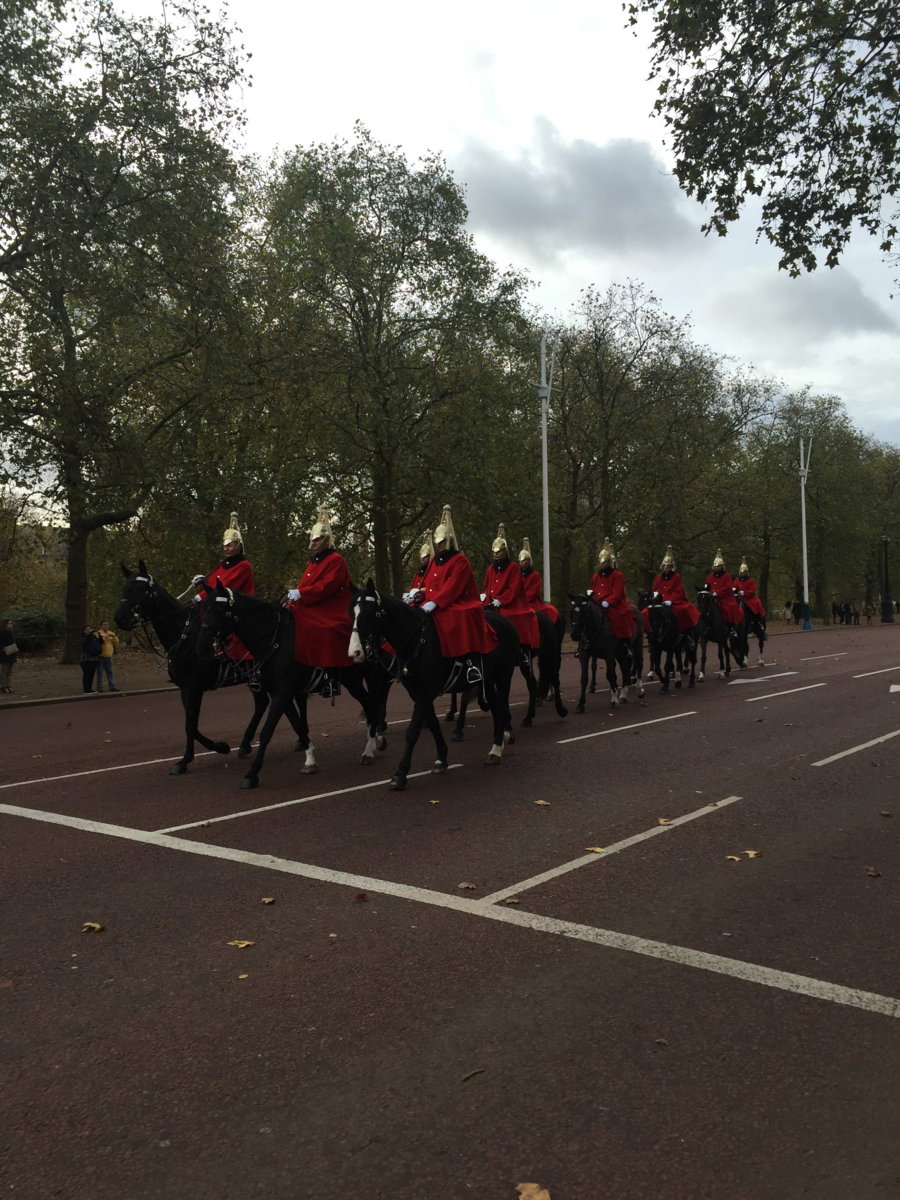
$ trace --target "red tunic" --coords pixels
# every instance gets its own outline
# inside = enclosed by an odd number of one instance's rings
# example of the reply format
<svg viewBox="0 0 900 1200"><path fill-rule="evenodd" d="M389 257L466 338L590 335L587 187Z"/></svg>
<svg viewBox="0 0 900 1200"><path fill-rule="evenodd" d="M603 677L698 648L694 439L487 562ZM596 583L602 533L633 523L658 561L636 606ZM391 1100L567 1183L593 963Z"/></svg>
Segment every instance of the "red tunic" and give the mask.
<svg viewBox="0 0 900 1200"><path fill-rule="evenodd" d="M588 595L598 603L608 602L607 614L612 635L619 638L630 639L634 633L635 624L634 617L627 599L623 574L615 568L606 573L595 572L590 581Z"/></svg>
<svg viewBox="0 0 900 1200"><path fill-rule="evenodd" d="M766 614L762 601L756 596L756 585L755 580L750 577L743 579L739 578L733 582L735 587L739 592L743 592L742 599L747 608L756 615L764 618Z"/></svg>
<svg viewBox="0 0 900 1200"><path fill-rule="evenodd" d="M688 600L680 573L675 572L667 580L661 572L655 579L653 585L653 590L659 593L663 600L671 601L672 609L678 623L679 632L695 627L699 622L699 609Z"/></svg>
<svg viewBox="0 0 900 1200"><path fill-rule="evenodd" d="M423 591L427 574L433 560L429 559L425 566L418 568L409 585L408 591L412 591L413 587L419 589L420 593ZM420 604L425 600L424 594L420 594L415 597L414 603Z"/></svg>
<svg viewBox="0 0 900 1200"><path fill-rule="evenodd" d="M528 603L535 612L544 612L556 625L559 615L557 608L551 604L543 601L542 596L542 577L533 567L523 567L521 569L526 599Z"/></svg>
<svg viewBox="0 0 900 1200"><path fill-rule="evenodd" d="M431 562L425 580L425 601L434 601L436 608L430 613L439 637L442 655L449 658L457 658L469 655L490 653L497 645L497 636L485 620L471 567L466 556L455 548L438 554Z"/></svg>
<svg viewBox="0 0 900 1200"><path fill-rule="evenodd" d="M729 573L725 572L718 577L711 571L705 581L711 592L717 596L720 609L725 622L732 624L738 624L742 619L743 614L733 594L734 583Z"/></svg>
<svg viewBox="0 0 900 1200"><path fill-rule="evenodd" d="M311 558L297 586L301 594L300 600L292 603L295 626L295 660L310 666L323 667L344 667L354 665L347 652L352 630L352 618L349 611L350 594L349 590L350 576L346 560L336 551L328 548Z"/></svg>
<svg viewBox="0 0 900 1200"><path fill-rule="evenodd" d="M522 644L536 649L540 643L540 633L535 612L527 600L522 574L518 564L507 558L504 564L495 562L488 566L484 580L485 606L490 605L494 599L500 601L500 613L513 624L519 635Z"/></svg>
<svg viewBox="0 0 900 1200"><path fill-rule="evenodd" d="M215 592L217 581L221 581L223 586L250 595L254 595L254 581L252 564L243 555L234 560L223 560L212 570L199 590L206 603L210 602L210 595ZM225 640L225 653L229 658L239 661L249 660L253 657L236 635L232 633Z"/></svg>

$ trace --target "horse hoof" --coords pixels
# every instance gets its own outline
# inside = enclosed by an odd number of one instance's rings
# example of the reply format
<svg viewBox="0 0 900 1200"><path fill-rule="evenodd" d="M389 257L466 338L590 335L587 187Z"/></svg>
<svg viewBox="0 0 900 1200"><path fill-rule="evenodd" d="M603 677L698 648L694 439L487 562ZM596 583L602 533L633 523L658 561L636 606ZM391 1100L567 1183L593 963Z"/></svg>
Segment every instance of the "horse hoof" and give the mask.
<svg viewBox="0 0 900 1200"><path fill-rule="evenodd" d="M557 714L562 718L568 717L568 710L565 706L561 705L557 707Z"/></svg>
<svg viewBox="0 0 900 1200"><path fill-rule="evenodd" d="M521 725L524 727L533 727L533 718L527 716L522 720Z"/></svg>
<svg viewBox="0 0 900 1200"><path fill-rule="evenodd" d="M495 766L500 764L501 760L500 756L489 753L485 760L485 765L491 766Z"/></svg>
<svg viewBox="0 0 900 1200"><path fill-rule="evenodd" d="M459 742L463 740L464 735L462 731L457 729L451 734L450 739L453 742Z"/></svg>
<svg viewBox="0 0 900 1200"><path fill-rule="evenodd" d="M187 770L187 764L177 763L169 769L169 775L176 776L183 775Z"/></svg>
<svg viewBox="0 0 900 1200"><path fill-rule="evenodd" d="M230 753L230 745L226 742L215 742L213 748L217 754L226 755Z"/></svg>
<svg viewBox="0 0 900 1200"><path fill-rule="evenodd" d="M360 765L371 765L375 762L374 755L369 755L364 753L361 757L360 761Z"/></svg>
<svg viewBox="0 0 900 1200"><path fill-rule="evenodd" d="M596 688L592 686L588 689L590 694L595 694L596 692Z"/></svg>
<svg viewBox="0 0 900 1200"><path fill-rule="evenodd" d="M510 730L506 730L504 733L504 745L511 745L515 743L516 739L514 733Z"/></svg>
<svg viewBox="0 0 900 1200"><path fill-rule="evenodd" d="M247 776L240 782L240 789L247 790L255 789L258 785L258 778Z"/></svg>
<svg viewBox="0 0 900 1200"><path fill-rule="evenodd" d="M431 773L436 774L445 773L448 769L448 764L446 760L441 760L437 759L434 763L431 769Z"/></svg>
<svg viewBox="0 0 900 1200"><path fill-rule="evenodd" d="M585 707L582 703L576 706L576 714L583 714L585 711Z"/></svg>
<svg viewBox="0 0 900 1200"><path fill-rule="evenodd" d="M765 661L761 656L758 660L758 666L766 666Z"/></svg>
<svg viewBox="0 0 900 1200"><path fill-rule="evenodd" d="M407 785L405 776L394 776L390 781L389 788L396 791L405 790Z"/></svg>
<svg viewBox="0 0 900 1200"><path fill-rule="evenodd" d="M680 678L680 677L675 680L675 684L674 685L676 689L680 689L682 686L682 682Z"/></svg>
<svg viewBox="0 0 900 1200"><path fill-rule="evenodd" d="M446 722L453 722L456 718L456 714L452 711L450 711L444 716L443 720Z"/></svg>
<svg viewBox="0 0 900 1200"><path fill-rule="evenodd" d="M376 740L376 750L383 752L387 747L388 743L387 738L383 736L379 736Z"/></svg>
<svg viewBox="0 0 900 1200"><path fill-rule="evenodd" d="M237 753L237 757L240 759L245 759L251 757L251 747L247 746L239 746Z"/></svg>
<svg viewBox="0 0 900 1200"><path fill-rule="evenodd" d="M319 768L318 764L312 763L314 764L305 764L301 769L301 774L313 774L319 772Z"/></svg>

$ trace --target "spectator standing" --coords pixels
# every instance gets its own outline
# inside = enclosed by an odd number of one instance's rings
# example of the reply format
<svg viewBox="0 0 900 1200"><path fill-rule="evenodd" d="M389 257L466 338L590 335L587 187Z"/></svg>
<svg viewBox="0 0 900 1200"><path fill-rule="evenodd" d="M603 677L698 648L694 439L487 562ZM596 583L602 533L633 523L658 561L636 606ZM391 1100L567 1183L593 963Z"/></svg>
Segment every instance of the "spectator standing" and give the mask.
<svg viewBox="0 0 900 1200"><path fill-rule="evenodd" d="M792 602L789 600L784 603L784 620L789 626L792 622L793 617Z"/></svg>
<svg viewBox="0 0 900 1200"><path fill-rule="evenodd" d="M97 632L90 626L84 626L81 642L81 664L83 680L83 693L90 693L94 691L94 680L98 676L102 642Z"/></svg>
<svg viewBox="0 0 900 1200"><path fill-rule="evenodd" d="M867 602L864 607L863 612L866 619L866 623L869 627L872 625L872 619L875 614L875 609L873 604Z"/></svg>
<svg viewBox="0 0 900 1200"><path fill-rule="evenodd" d="M5 619L0 626L0 692L11 693L11 677L12 669L17 660L18 651L12 619Z"/></svg>
<svg viewBox="0 0 900 1200"><path fill-rule="evenodd" d="M97 691L102 693L104 676L106 677L108 691L120 691L114 683L112 665L114 652L119 640L116 634L110 630L108 620L102 620L96 634L101 639L101 647L97 672Z"/></svg>

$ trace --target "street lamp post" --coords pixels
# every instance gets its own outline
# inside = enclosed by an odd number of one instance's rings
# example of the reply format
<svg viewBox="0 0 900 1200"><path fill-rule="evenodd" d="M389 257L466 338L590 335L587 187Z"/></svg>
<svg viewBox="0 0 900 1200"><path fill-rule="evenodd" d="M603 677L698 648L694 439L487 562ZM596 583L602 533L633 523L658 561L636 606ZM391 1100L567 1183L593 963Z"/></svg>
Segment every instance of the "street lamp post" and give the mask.
<svg viewBox="0 0 900 1200"><path fill-rule="evenodd" d="M552 352L549 381L547 374L546 347L546 335L542 335L540 353L540 383L536 386L541 404L542 457L542 497L543 571L543 599L545 603L550 603L550 554L548 456L547 434L549 401L555 362L556 346Z"/></svg>
<svg viewBox="0 0 900 1200"><path fill-rule="evenodd" d="M800 474L801 496L801 526L802 548L803 592L803 629L808 631L812 629L810 618L809 601L808 567L805 494L806 483L809 471L809 461L811 454L812 436L806 448L806 456L804 460L804 441L800 439Z"/></svg>
<svg viewBox="0 0 900 1200"><path fill-rule="evenodd" d="M884 569L882 599L882 610L881 619L882 623L894 623L893 602L891 596L888 561L888 550L891 539L886 535L882 535L881 540L883 548Z"/></svg>

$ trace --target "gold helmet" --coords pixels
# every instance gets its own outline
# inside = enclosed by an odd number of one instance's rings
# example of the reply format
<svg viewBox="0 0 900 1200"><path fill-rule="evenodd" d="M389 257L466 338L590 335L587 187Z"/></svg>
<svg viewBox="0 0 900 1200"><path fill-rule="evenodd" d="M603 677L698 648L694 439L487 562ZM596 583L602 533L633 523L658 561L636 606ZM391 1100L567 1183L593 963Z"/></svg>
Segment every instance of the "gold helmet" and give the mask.
<svg viewBox="0 0 900 1200"><path fill-rule="evenodd" d="M430 530L426 530L423 535L423 542L420 547L419 554L420 559L430 558L434 556L434 547L431 532Z"/></svg>
<svg viewBox="0 0 900 1200"><path fill-rule="evenodd" d="M435 545L446 540L448 548L458 548L458 543L452 521L451 513L451 509L449 505L444 505L440 522L434 531L433 537Z"/></svg>
<svg viewBox="0 0 900 1200"><path fill-rule="evenodd" d="M598 562L601 567L609 565L615 568L616 562L613 546L609 537L605 537L603 545L600 550L598 556Z"/></svg>
<svg viewBox="0 0 900 1200"><path fill-rule="evenodd" d="M660 565L660 571L664 572L668 570L673 571L676 569L672 546L668 545L664 556Z"/></svg>
<svg viewBox="0 0 900 1200"><path fill-rule="evenodd" d="M503 550L508 551L508 544L505 535L505 528L503 523L501 522L498 527L497 535L492 544L492 552L497 552Z"/></svg>
<svg viewBox="0 0 900 1200"><path fill-rule="evenodd" d="M518 558L519 563L531 565L533 561L530 545L530 541L528 537L524 537L522 543L522 547L519 553Z"/></svg>
<svg viewBox="0 0 900 1200"><path fill-rule="evenodd" d="M230 515L230 527L225 529L223 533L223 546L233 541L238 542L243 546L243 538L239 524L238 514L233 511Z"/></svg>
<svg viewBox="0 0 900 1200"><path fill-rule="evenodd" d="M329 547L333 547L333 541L330 510L325 506L319 506L317 518L310 530L310 548L312 548L314 542L320 538L326 538L325 545Z"/></svg>
<svg viewBox="0 0 900 1200"><path fill-rule="evenodd" d="M745 576L749 577L750 573L749 567L745 559L742 559L738 572L739 576Z"/></svg>
<svg viewBox="0 0 900 1200"><path fill-rule="evenodd" d="M725 564L722 554L721 549L717 549L712 565L712 569L721 568L724 570Z"/></svg>

